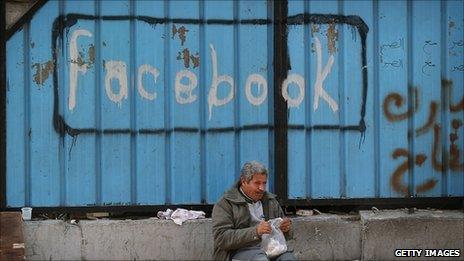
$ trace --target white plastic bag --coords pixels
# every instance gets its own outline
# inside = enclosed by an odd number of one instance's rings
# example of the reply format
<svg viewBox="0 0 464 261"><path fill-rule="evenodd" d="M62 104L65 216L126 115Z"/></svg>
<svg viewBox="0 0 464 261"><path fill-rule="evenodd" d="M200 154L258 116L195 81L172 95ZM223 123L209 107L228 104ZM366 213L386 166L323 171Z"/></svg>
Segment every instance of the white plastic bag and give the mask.
<svg viewBox="0 0 464 261"><path fill-rule="evenodd" d="M205 218L205 212L201 211L188 210L180 208L178 208L171 214L170 218L178 225L183 225L181 224L187 220Z"/></svg>
<svg viewBox="0 0 464 261"><path fill-rule="evenodd" d="M275 257L287 251L287 247L285 238L283 232L279 229L280 225L283 220L282 218L277 218L269 220L272 230L271 234L263 234L262 239L261 246L269 258Z"/></svg>
<svg viewBox="0 0 464 261"><path fill-rule="evenodd" d="M157 216L161 219L169 219L173 220L176 224L180 225L187 220L205 218L205 212L201 211L188 210L180 208L179 208L174 211L170 209L167 209L167 211L158 211Z"/></svg>

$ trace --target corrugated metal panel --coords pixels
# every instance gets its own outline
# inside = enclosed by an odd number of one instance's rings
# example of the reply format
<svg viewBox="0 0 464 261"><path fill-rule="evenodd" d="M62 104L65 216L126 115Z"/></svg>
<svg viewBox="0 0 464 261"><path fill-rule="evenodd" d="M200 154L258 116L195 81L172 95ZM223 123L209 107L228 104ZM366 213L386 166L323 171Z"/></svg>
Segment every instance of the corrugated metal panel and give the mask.
<svg viewBox="0 0 464 261"><path fill-rule="evenodd" d="M274 191L275 146L274 139L274 97L285 98L288 105L288 183L286 188L289 199L310 198L391 198L409 195L424 197L464 196L464 175L462 151L464 147L463 15L463 1L415 1L407 2L373 1L288 1L287 47L291 68L282 86L274 87L273 2L262 1L50 1L7 41L7 206L50 206L204 204L214 203L238 176L240 167L245 161L258 160L270 167L269 190Z"/></svg>
<svg viewBox="0 0 464 261"><path fill-rule="evenodd" d="M267 39L271 37L271 23L267 22L270 8L266 1L223 2L167 1L108 1L60 2L50 1L34 16L33 20L8 41L8 142L7 192L8 206L23 206L148 205L213 203L237 177L241 165L246 161L258 159L272 168L272 112L272 97L272 83L268 84L268 93L256 106L248 102L244 87L247 79L269 81L272 70L272 49L267 47ZM254 19L266 21L260 24L255 24ZM243 24L235 24L235 20L243 20Z"/></svg>
<svg viewBox="0 0 464 261"><path fill-rule="evenodd" d="M381 1L377 2L357 1L289 1L289 17L295 19L297 24L289 27L288 39L292 69L289 74L295 73L305 79L306 97L298 106L289 108L289 134L288 143L289 149L289 198L388 198L408 196L435 197L462 196L464 192L463 145L463 44L463 1ZM358 124L360 117L365 119L366 132L361 136L348 128ZM355 22L361 19L369 29L364 47L361 26ZM363 69L367 70L367 95L364 101L363 92ZM363 63L362 48L366 48L367 63Z"/></svg>

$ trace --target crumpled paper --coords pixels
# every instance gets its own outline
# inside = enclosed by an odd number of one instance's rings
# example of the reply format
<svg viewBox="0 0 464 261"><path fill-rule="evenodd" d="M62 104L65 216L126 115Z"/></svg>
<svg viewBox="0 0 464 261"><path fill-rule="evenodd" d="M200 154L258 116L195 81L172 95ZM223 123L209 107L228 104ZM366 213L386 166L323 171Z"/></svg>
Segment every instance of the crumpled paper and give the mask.
<svg viewBox="0 0 464 261"><path fill-rule="evenodd" d="M187 220L205 218L205 212L201 211L188 210L180 208L179 208L174 211L170 209L168 209L165 211L158 211L157 216L158 218L163 219L170 219L174 221L177 225L180 225Z"/></svg>

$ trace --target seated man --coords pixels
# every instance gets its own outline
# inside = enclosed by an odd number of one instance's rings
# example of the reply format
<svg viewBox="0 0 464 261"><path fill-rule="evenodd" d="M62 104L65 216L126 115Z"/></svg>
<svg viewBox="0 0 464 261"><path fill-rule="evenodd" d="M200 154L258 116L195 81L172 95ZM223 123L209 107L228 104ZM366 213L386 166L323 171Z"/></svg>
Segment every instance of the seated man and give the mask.
<svg viewBox="0 0 464 261"><path fill-rule="evenodd" d="M280 217L284 219L279 227L287 238L291 232L291 219L284 218L284 214L274 195L266 191L267 175L267 170L263 165L255 161L244 163L240 175L240 179L232 188L225 192L223 196L215 205L212 212L214 243L214 260L270 260L260 246L262 235L271 233L272 229L267 220ZM296 260L293 254L287 251L272 260Z"/></svg>

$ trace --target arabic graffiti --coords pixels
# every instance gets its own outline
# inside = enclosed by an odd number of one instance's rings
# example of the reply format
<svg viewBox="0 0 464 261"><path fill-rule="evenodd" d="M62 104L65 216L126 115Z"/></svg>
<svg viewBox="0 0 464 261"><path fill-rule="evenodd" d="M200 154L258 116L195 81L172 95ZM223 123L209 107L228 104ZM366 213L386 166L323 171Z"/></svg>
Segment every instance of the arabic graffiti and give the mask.
<svg viewBox="0 0 464 261"><path fill-rule="evenodd" d="M424 64L422 67L422 73L425 75L429 76L431 75L429 71L434 67L437 65L432 62L432 49L438 47L438 43L437 42L433 42L430 40L426 40L422 48L423 51L426 55L426 61L425 59Z"/></svg>
<svg viewBox="0 0 464 261"><path fill-rule="evenodd" d="M380 47L379 54L380 52L380 63L382 63L384 67L388 67L390 66L393 68L403 68L403 59L399 58L395 60L387 61L385 60L384 56L388 53L397 49L402 51L403 53L404 51L404 38L400 38L396 41L395 41L388 43L381 44Z"/></svg>
<svg viewBox="0 0 464 261"><path fill-rule="evenodd" d="M415 135L415 137L419 137L433 130L433 143L431 149L431 164L434 170L440 172L444 172L450 170L456 173L462 173L464 166L461 150L458 146L459 131L463 126L462 119L454 118L450 120L451 130L449 137L449 149L442 152L442 127L437 121L437 116L440 115L440 102L431 100L429 106L427 121L412 132L408 132L408 135ZM397 122L406 120L412 117L419 109L420 104L419 99L419 92L417 87L410 87L407 94L412 98L413 104L409 105L407 110L400 110L405 104L405 100L401 94L397 93L391 93L386 96L383 102L383 108L385 116L389 122ZM401 148L395 148L392 154L393 160L404 156L405 160L392 172L390 183L394 191L409 197L413 191L410 191L409 186L402 181L405 174L413 164L421 167L428 157L425 153L419 153L412 155L407 149ZM445 104L449 104L448 110L452 115L464 110L464 96L459 103L453 104L451 101L451 95L452 82L442 78L442 87L447 95ZM429 178L424 183L415 185L415 192L420 193L433 189L438 182L436 178Z"/></svg>

